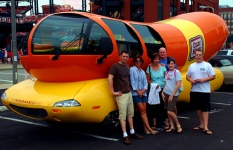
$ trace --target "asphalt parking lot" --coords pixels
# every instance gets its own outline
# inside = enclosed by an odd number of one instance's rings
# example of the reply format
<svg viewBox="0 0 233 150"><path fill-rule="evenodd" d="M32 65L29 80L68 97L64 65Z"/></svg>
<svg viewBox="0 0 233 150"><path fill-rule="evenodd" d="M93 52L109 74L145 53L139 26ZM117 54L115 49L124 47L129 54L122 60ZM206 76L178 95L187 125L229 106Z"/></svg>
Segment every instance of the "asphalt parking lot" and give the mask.
<svg viewBox="0 0 233 150"><path fill-rule="evenodd" d="M190 105L185 103L178 103L178 114L183 130L183 134L172 133L168 134L161 130L158 135L144 135L142 124L140 118L137 113L134 119L135 126L135 130L139 133L144 136L144 140L132 140L132 145L128 146L122 144L122 135L119 127L113 130L106 130L95 124L77 124L61 126L57 128L49 126L45 122L26 118L15 114L8 110L0 111L0 134L1 132L0 141L0 145L6 149L74 149L82 149L86 148L95 149L149 149L153 150L156 149L170 149L172 150L177 149L184 150L182 149L197 150L220 150L218 149L231 150L233 147L232 136L233 116L232 118L233 110L232 106L233 100L233 93L227 92L216 92L211 95L211 103L212 109L210 113L209 129L213 131L213 135L206 135L200 131L195 131L191 129L198 124L196 115L194 111L190 109Z"/></svg>

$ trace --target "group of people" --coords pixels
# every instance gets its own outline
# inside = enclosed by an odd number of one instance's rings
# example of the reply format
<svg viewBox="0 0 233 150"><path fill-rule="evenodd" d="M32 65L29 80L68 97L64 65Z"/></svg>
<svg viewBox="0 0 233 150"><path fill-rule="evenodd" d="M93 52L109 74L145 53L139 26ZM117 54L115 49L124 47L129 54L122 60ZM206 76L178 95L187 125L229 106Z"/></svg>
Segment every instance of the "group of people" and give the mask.
<svg viewBox="0 0 233 150"><path fill-rule="evenodd" d="M113 64L110 68L108 78L110 89L113 95L119 110L119 119L123 135L123 143L128 145L131 144L130 138L142 139L144 137L135 132L133 123L134 109L134 104L138 107L143 124L145 133L155 135L159 133L156 129L157 118L160 113L165 120L165 124L164 129L166 133L176 132L181 134L183 130L180 123L177 118L177 110L176 106L182 82L181 74L177 67L175 59L171 57L167 57L167 52L165 48L161 47L158 53L154 53L151 59L151 63L147 66L146 73L141 67L144 61L140 55L133 58L134 66L130 67L127 64L129 57L128 51L122 51L120 54L120 61ZM199 125L193 128L195 130L203 130L204 133L211 135L212 133L208 128L208 120L210 108L210 86L209 81L215 79L215 73L211 65L203 60L203 51L196 50L196 63L191 64L186 74L186 78L191 84L190 101L197 113L199 121ZM130 136L128 136L126 129L126 120L128 121L130 130ZM151 126L148 120L147 113L153 117Z"/></svg>
<svg viewBox="0 0 233 150"><path fill-rule="evenodd" d="M7 63L8 62L7 57L8 59L8 53L6 49L4 48L5 49L0 49L0 62L3 63Z"/></svg>
<svg viewBox="0 0 233 150"><path fill-rule="evenodd" d="M3 63L12 63L12 58L13 52L11 51L7 51L5 47L4 49L0 49L0 62ZM18 56L17 57L19 63L20 57L21 56L23 55L22 50L21 48L19 51L18 49Z"/></svg>

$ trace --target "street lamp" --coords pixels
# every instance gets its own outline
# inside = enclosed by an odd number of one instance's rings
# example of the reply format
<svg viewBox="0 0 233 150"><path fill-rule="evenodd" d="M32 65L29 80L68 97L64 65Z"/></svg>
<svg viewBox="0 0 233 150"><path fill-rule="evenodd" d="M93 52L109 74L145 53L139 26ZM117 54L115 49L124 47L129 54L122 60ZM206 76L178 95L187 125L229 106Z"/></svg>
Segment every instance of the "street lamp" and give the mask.
<svg viewBox="0 0 233 150"><path fill-rule="evenodd" d="M12 33L11 48L13 55L12 57L13 61L12 59L13 67L13 84L19 83L18 82L18 75L17 71L18 55L17 49L16 34L16 20L15 5L15 0L11 0L11 19Z"/></svg>

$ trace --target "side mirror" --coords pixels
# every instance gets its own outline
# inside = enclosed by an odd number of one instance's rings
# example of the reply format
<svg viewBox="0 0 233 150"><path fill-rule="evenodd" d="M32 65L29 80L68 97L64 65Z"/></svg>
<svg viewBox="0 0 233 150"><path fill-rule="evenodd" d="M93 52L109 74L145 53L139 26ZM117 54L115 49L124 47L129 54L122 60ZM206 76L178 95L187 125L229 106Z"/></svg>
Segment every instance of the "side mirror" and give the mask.
<svg viewBox="0 0 233 150"><path fill-rule="evenodd" d="M110 37L101 37L100 42L100 48L102 53L103 51L104 55L108 55L108 54L112 53L113 49L112 41Z"/></svg>
<svg viewBox="0 0 233 150"><path fill-rule="evenodd" d="M103 59L107 58L107 55L112 53L113 49L113 47L112 42L110 37L101 37L100 42L100 49L103 54L103 56L97 59L97 64L101 64L103 63Z"/></svg>

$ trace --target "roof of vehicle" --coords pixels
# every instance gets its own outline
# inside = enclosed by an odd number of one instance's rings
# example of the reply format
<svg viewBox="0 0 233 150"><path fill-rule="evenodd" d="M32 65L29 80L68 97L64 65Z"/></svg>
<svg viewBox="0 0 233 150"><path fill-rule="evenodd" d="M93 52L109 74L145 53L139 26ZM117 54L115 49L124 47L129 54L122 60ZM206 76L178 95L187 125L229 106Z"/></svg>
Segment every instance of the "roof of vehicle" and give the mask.
<svg viewBox="0 0 233 150"><path fill-rule="evenodd" d="M221 50L215 55L233 55L233 50L231 49L223 49L225 50Z"/></svg>

